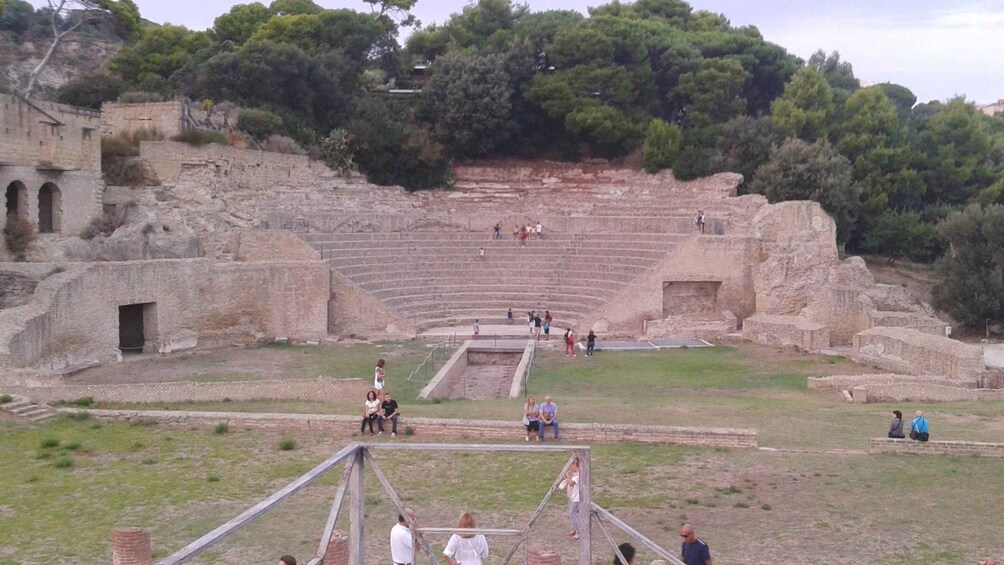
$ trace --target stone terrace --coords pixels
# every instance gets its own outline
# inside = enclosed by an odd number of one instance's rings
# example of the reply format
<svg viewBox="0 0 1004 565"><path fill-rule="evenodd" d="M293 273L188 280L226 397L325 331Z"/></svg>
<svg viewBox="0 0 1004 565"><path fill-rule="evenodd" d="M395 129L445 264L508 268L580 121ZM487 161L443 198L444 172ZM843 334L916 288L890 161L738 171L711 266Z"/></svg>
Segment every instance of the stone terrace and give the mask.
<svg viewBox="0 0 1004 565"><path fill-rule="evenodd" d="M548 163L539 167L498 165L458 167L456 189L408 194L383 189L370 209L359 207L377 195L352 179L345 179L322 201L283 204L286 211L270 214L270 226L292 229L319 252L330 266L421 330L436 326L503 323L506 310L512 307L516 321L525 319L526 310L550 310L558 327L576 325L672 252L680 241L695 236L694 215L697 209L705 210L708 234L744 231L763 199L734 196L740 176L725 174L694 182L679 182L669 174L649 175L633 170ZM544 238L529 240L524 248L513 236L514 225L543 223ZM502 228L502 240L492 240L490 229L498 222ZM485 258L477 257L480 246L485 248Z"/></svg>

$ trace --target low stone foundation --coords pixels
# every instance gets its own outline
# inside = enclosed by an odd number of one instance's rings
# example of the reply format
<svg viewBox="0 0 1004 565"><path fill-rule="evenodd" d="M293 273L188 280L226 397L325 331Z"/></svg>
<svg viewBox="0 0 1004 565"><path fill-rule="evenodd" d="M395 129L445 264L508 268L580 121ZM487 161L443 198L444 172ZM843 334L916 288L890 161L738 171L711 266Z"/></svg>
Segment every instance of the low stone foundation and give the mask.
<svg viewBox="0 0 1004 565"><path fill-rule="evenodd" d="M846 375L835 375L807 378L807 390L847 390L857 386L886 385L939 385L959 388L976 389L979 384L975 379L971 380L967 379L963 380L947 376L937 375L908 375L888 373L878 373L874 374Z"/></svg>
<svg viewBox="0 0 1004 565"><path fill-rule="evenodd" d="M173 411L91 410L87 412L94 418L107 421L154 421L168 425L210 428L222 422L228 423L232 428L269 429L283 431L306 430L323 431L327 437L349 438L358 435L359 417L338 415ZM613 443L627 441L637 443L689 445L711 447L758 448L758 432L752 429L738 428L711 428L660 426L641 426L609 424L561 423L561 442ZM415 438L423 441L449 439L456 440L499 440L522 441L525 432L519 422L422 418L407 418L403 416L398 425L399 434L403 436L405 427L413 428ZM85 412L84 410L65 408L60 412L71 413Z"/></svg>
<svg viewBox="0 0 1004 565"><path fill-rule="evenodd" d="M904 439L872 438L869 442L869 453L900 453L941 456L945 455L954 456L968 456L1004 458L1004 443L994 443L955 441L936 441L920 442Z"/></svg>
<svg viewBox="0 0 1004 565"><path fill-rule="evenodd" d="M757 314L746 319L743 324L743 338L758 344L777 346L794 346L807 350L813 350L824 349L830 346L829 330L827 326L796 316L788 316Z"/></svg>
<svg viewBox="0 0 1004 565"><path fill-rule="evenodd" d="M361 379L320 379L210 382L175 382L87 385L23 386L0 386L0 392L27 397L36 402L50 403L57 402L71 402L84 397L92 397L96 402L111 403L198 402L216 402L226 399L235 401L270 400L296 400L328 402L349 398L363 398L370 387L368 382Z"/></svg>
<svg viewBox="0 0 1004 565"><path fill-rule="evenodd" d="M857 362L873 365L887 370L914 373L952 375L979 378L986 371L981 347L966 344L946 337L931 335L914 329L895 327L874 327L854 335L852 358Z"/></svg>
<svg viewBox="0 0 1004 565"><path fill-rule="evenodd" d="M854 386L851 391L854 402L880 403L887 402L939 402L962 401L1004 400L1004 391L969 388L923 383L898 383L896 384L871 384Z"/></svg>

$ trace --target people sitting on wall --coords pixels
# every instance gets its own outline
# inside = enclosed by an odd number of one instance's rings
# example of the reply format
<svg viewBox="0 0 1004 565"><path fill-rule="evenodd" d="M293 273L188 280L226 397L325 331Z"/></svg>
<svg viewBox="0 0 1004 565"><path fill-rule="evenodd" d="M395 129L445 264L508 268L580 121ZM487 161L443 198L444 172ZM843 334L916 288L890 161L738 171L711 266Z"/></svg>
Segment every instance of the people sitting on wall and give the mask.
<svg viewBox="0 0 1004 565"><path fill-rule="evenodd" d="M929 425L927 419L923 417L923 411L918 410L915 417L910 424L910 438L917 441L926 442L929 440Z"/></svg>
<svg viewBox="0 0 1004 565"><path fill-rule="evenodd" d="M392 429L391 432L391 437L397 437L397 427L399 416L399 410L398 403L392 399L391 393L385 393L383 402L381 404L381 410L382 412L377 420L379 435L384 435L384 421L390 420Z"/></svg>
<svg viewBox="0 0 1004 565"><path fill-rule="evenodd" d="M890 423L888 434L888 438L901 439L905 438L904 431L904 423L901 411L897 410L893 410L894 417Z"/></svg>

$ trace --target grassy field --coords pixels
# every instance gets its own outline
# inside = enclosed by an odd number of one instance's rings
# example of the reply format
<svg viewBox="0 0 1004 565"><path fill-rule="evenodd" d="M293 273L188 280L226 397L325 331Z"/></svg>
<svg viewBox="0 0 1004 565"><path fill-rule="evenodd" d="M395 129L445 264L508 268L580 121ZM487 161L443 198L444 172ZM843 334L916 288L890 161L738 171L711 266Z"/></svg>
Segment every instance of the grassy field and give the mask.
<svg viewBox="0 0 1004 565"><path fill-rule="evenodd" d="M883 435L892 409L927 411L935 438L999 440L1004 436L1004 402L891 405L848 405L838 394L805 391L805 376L863 372L842 359L747 347L599 354L595 359L567 358L557 351L543 350L529 385L534 395L554 395L564 422L615 422L757 428L763 445L798 451L727 450L623 444L594 446L594 499L669 549L678 547L677 527L692 520L713 549L716 564L777 563L971 563L980 558L1004 556L996 515L1004 503L1004 489L996 488L1004 471L1004 460L819 453L823 449L865 450L868 438ZM273 492L345 444L305 430L292 435L235 429L224 432L106 423L64 418L35 428L0 420L0 563L108 563L110 530L116 525L138 525L151 529L156 556L165 556ZM522 526L564 462L561 456L380 452L377 459L405 501L416 509L425 525L449 525L462 510L473 510L482 525L505 528ZM522 441L517 422L522 400L421 402L398 382L428 351L421 343L336 348L272 347L204 359L171 359L156 367L122 363L119 369L141 368L137 380L156 374L205 380L208 369L228 378L251 374L293 377L326 365L331 376L369 370L375 354L389 359L389 388L398 394L405 415L512 420L515 441ZM199 563L265 563L284 551L307 557L319 536L338 477L336 471L206 554ZM388 499L371 475L367 493L367 556L371 562L386 561L386 532L396 519ZM292 402L222 403L128 406L146 408L357 413L359 398L331 404ZM553 547L573 563L577 550L565 537L564 500L559 496L532 532L531 547ZM510 540L494 540L489 565L500 565ZM595 562L608 563L609 547L596 530ZM282 439L296 441L296 449L280 450ZM447 539L431 540L439 552ZM641 552L640 564L656 557ZM213 359L239 359L222 365Z"/></svg>
<svg viewBox="0 0 1004 565"><path fill-rule="evenodd" d="M716 563L972 563L978 558L1004 555L995 518L1004 502L1004 489L995 488L1004 469L1000 460L793 453L628 445L599 445L593 448L594 500L668 548L676 548L678 524L693 521L713 549ZM0 563L108 563L110 530L117 525L138 525L151 529L156 556L165 556L273 492L342 446L317 434L295 434L296 449L280 450L281 435L237 430L222 433L121 424L103 424L66 418L35 428L0 422ZM451 525L461 510L473 510L483 526L516 528L525 522L564 462L562 455L379 452L376 458L405 502L416 509L424 525ZM199 563L264 563L287 551L306 557L318 537L339 475L337 470L206 554ZM394 509L372 474L367 480L367 557L372 563L386 560L386 533L394 519ZM574 562L576 549L565 537L564 498L558 496L531 534L531 547L552 547ZM489 565L500 565L508 540L494 539ZM605 564L610 552L597 529L594 553ZM447 539L432 539L437 553ZM643 552L641 563L656 558Z"/></svg>
<svg viewBox="0 0 1004 565"><path fill-rule="evenodd" d="M747 346L641 352L601 352L593 359L567 358L557 350L542 350L528 388L540 401L545 394L554 395L563 422L597 422L756 428L763 446L811 449L866 449L868 438L884 435L893 408L899 408L907 415L920 408L930 417L934 437L999 442L1004 435L1004 402L976 402L896 405L882 404L847 404L837 392L806 391L806 376L857 373L868 370L840 358L777 352L769 348ZM474 402L459 400L423 401L416 398L417 387L396 388L399 381L390 375L388 389L397 394L404 416L474 418L518 421L523 400L500 399ZM348 398L338 403L278 401L126 405L108 405L103 407L270 412L357 413L361 400ZM514 439L520 432L514 428Z"/></svg>

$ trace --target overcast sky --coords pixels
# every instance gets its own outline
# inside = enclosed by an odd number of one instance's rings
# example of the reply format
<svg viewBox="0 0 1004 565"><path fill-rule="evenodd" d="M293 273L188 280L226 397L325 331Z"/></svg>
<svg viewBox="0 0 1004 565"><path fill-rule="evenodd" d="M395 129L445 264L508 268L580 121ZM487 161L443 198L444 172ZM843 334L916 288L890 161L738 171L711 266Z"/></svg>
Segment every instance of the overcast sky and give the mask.
<svg viewBox="0 0 1004 565"><path fill-rule="evenodd" d="M779 44L798 56L806 58L818 49L840 52L842 59L852 63L857 77L870 83L893 82L909 87L921 101L944 100L958 94L982 104L1004 99L1004 0L786 0L693 0L693 7L725 14L734 25L756 25L768 41ZM135 0L143 17L155 22L181 24L193 29L204 29L212 26L214 18L239 2L224 0ZM463 0L419 0L415 12L423 24L442 23L465 5ZM532 10L575 9L584 13L588 7L603 3L595 0L528 0ZM314 0L326 8L349 8L366 11L370 8L360 0ZM37 5L45 0L30 0Z"/></svg>

